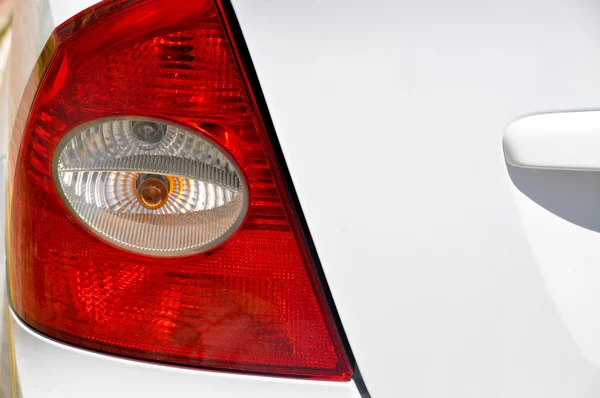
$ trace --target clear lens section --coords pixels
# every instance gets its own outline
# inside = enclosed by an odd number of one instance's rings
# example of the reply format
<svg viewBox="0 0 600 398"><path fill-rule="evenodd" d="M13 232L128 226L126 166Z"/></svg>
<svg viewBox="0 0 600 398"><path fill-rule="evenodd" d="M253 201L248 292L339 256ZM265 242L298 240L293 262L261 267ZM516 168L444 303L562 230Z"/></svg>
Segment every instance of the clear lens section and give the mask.
<svg viewBox="0 0 600 398"><path fill-rule="evenodd" d="M97 234L118 245L139 252L157 255L181 255L207 250L221 243L235 232L245 216L248 200L247 189L240 170L227 155L205 138L179 127L153 120L127 119L99 123L68 135L59 146L54 164L57 186L72 211Z"/></svg>

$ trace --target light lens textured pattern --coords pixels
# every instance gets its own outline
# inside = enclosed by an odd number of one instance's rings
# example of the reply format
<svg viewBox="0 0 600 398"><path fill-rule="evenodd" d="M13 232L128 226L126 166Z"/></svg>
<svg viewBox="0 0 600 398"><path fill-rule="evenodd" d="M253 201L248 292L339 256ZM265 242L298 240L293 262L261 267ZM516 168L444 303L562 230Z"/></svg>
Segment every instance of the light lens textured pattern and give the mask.
<svg viewBox="0 0 600 398"><path fill-rule="evenodd" d="M132 119L104 121L76 131L63 139L55 156L55 178L60 192L75 215L95 233L112 243L127 249L152 255L173 256L209 250L229 238L241 224L247 209L247 189L241 171L228 156L204 137L161 121ZM141 191L144 181L159 183L163 190L164 200L158 200L155 205L148 204Z"/></svg>
<svg viewBox="0 0 600 398"><path fill-rule="evenodd" d="M306 242L306 231L299 226L280 162L273 149L273 137L266 132L234 41L229 40L228 20L219 13L220 3L206 0L122 0L102 2L57 29L54 42L58 45L40 86L23 132L12 135L10 160L14 183L9 193L8 257L11 298L16 314L30 326L53 338L89 349L146 360L211 369L330 380L349 380L353 372L328 306L319 275ZM208 241L217 234L157 241L171 226L151 222L154 233L145 238L133 237L135 228L123 229L125 215L144 223L153 217L180 218L180 228L196 228L196 223L186 219L228 208L239 221L239 203L248 203L243 222L234 234L216 247L183 257L153 256L107 243L108 236L144 248L186 247ZM104 221L99 223L90 214L93 208ZM174 202L171 195L181 195L188 199ZM159 126L147 125L160 120Z"/></svg>

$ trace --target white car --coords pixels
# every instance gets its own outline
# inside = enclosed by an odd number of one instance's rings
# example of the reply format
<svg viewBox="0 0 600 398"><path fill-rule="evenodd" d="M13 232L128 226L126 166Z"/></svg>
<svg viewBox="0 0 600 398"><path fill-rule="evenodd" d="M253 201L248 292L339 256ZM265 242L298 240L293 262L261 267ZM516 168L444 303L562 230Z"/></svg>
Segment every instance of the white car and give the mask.
<svg viewBox="0 0 600 398"><path fill-rule="evenodd" d="M600 5L590 1L528 0L483 1L327 0L19 0L15 3L10 54L0 89L0 155L2 244L7 267L0 275L4 303L1 308L0 396L29 398L172 397L350 398L421 397L591 398L600 394L600 116Z"/></svg>

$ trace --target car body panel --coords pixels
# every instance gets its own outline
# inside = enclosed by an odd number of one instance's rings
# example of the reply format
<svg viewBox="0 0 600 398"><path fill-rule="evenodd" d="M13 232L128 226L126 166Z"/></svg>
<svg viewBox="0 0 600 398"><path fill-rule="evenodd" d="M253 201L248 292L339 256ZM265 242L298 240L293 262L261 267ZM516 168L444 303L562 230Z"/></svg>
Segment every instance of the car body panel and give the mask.
<svg viewBox="0 0 600 398"><path fill-rule="evenodd" d="M373 397L593 397L600 393L600 344L599 277L600 240L597 205L600 184L596 175L529 173L507 169L501 142L507 125L527 114L598 107L600 48L598 25L600 5L587 1L506 0L501 2L376 0L313 1L233 0L234 5L268 105L290 172L344 327L365 382ZM583 227L556 210L557 206L591 222L592 229ZM548 205L532 199L536 195L561 202Z"/></svg>

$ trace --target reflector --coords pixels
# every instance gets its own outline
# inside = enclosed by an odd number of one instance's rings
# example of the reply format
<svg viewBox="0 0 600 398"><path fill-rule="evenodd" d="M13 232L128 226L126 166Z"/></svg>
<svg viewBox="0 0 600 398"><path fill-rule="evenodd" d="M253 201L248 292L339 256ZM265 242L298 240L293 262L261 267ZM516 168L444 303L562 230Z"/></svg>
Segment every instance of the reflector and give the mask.
<svg viewBox="0 0 600 398"><path fill-rule="evenodd" d="M70 209L90 230L109 242L129 250L152 255L165 256L181 255L210 250L229 238L241 225L248 207L248 190L242 173L233 160L206 137L166 123L133 117L124 119L117 118L76 129L61 140L56 151L54 161L54 177L60 193Z"/></svg>
<svg viewBox="0 0 600 398"><path fill-rule="evenodd" d="M31 108L18 150L10 154L16 165L9 209L9 270L12 305L19 317L36 330L62 341L102 352L188 366L330 380L349 380L352 372L299 224L276 156L242 66L247 62L236 57L236 48L222 23L228 19L211 0L123 0L102 2L58 28L52 43L57 45ZM184 258L146 255L172 249L199 251ZM165 204L159 205L166 186L170 194Z"/></svg>

